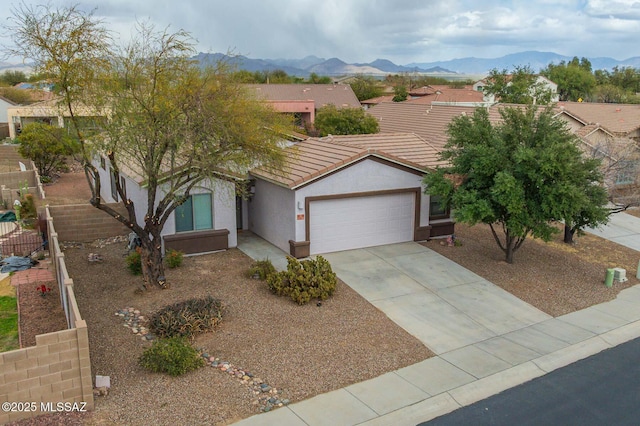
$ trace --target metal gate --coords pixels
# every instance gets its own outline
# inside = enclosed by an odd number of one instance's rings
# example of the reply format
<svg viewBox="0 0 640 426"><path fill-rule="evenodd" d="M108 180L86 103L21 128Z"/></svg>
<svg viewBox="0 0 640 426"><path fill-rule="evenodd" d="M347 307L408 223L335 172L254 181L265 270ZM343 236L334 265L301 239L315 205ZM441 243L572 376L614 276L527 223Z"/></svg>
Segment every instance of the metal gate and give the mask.
<svg viewBox="0 0 640 426"><path fill-rule="evenodd" d="M0 235L0 257L19 256L29 256L33 253L44 248L43 237L42 238L43 233L38 225L36 225L35 229L26 229L19 226L17 229L10 233L4 235Z"/></svg>

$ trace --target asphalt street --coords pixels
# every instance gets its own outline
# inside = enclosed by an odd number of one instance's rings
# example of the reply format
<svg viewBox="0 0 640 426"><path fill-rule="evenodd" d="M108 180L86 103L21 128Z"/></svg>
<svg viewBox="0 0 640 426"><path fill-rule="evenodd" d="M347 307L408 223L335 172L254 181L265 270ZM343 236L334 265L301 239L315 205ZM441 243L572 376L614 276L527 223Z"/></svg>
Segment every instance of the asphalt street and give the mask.
<svg viewBox="0 0 640 426"><path fill-rule="evenodd" d="M419 426L472 425L579 425L583 426L596 425L640 425L640 339L636 339L587 358L491 397L419 425Z"/></svg>

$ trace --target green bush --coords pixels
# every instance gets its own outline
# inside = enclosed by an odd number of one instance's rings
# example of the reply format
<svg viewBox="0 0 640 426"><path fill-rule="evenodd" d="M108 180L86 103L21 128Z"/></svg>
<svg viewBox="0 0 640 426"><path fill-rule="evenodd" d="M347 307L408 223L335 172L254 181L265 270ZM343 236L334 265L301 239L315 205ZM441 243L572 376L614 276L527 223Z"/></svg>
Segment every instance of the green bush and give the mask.
<svg viewBox="0 0 640 426"><path fill-rule="evenodd" d="M183 258L184 254L182 251L169 249L165 255L165 262L169 268L176 268L181 266L183 262Z"/></svg>
<svg viewBox="0 0 640 426"><path fill-rule="evenodd" d="M267 277L267 283L270 290L274 293L281 296L288 296L297 303L301 305L307 303L312 299L316 299L325 300L332 295L335 290L337 283L337 278L328 261L321 256L317 256L315 260L306 260L301 262L292 257L288 257L288 261L287 270L278 273L272 274Z"/></svg>
<svg viewBox="0 0 640 426"><path fill-rule="evenodd" d="M126 260L126 265L130 272L134 275L141 275L142 273L141 255L140 251L136 250L128 255L125 260Z"/></svg>
<svg viewBox="0 0 640 426"><path fill-rule="evenodd" d="M250 267L249 272L249 276L252 277L256 276L262 280L266 280L268 276L277 272L271 261L267 259L257 261Z"/></svg>
<svg viewBox="0 0 640 426"><path fill-rule="evenodd" d="M139 359L139 364L144 368L153 372L159 372L166 373L172 376L177 376L194 370L204 365L204 361L196 349L191 346L185 339L180 338L157 339L151 347L145 350Z"/></svg>
<svg viewBox="0 0 640 426"><path fill-rule="evenodd" d="M149 320L149 330L160 337L190 337L198 333L214 330L216 326L220 324L223 314L223 307L220 301L210 296L206 298L200 299L191 299L173 304L165 307L151 316Z"/></svg>

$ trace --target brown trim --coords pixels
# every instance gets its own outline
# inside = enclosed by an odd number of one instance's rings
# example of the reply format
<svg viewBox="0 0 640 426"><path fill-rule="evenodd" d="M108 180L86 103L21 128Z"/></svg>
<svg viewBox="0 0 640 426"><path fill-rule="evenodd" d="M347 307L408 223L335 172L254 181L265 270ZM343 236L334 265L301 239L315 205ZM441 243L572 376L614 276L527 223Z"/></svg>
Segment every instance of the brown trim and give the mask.
<svg viewBox="0 0 640 426"><path fill-rule="evenodd" d="M298 259L308 257L310 254L310 241L303 241L297 242L289 239L290 251L290 255Z"/></svg>
<svg viewBox="0 0 640 426"><path fill-rule="evenodd" d="M339 194L331 195L305 197L305 241L310 243L310 219L311 215L310 206L311 202L327 200L366 197L370 197L382 195L389 195L407 193L415 193L414 210L414 241L420 241L419 237L421 237L424 231L419 230L420 226L421 200L421 188L402 188L404 189L385 190Z"/></svg>
<svg viewBox="0 0 640 426"><path fill-rule="evenodd" d="M426 174L427 170L421 171L417 170L409 166L404 165L379 157L374 154L367 154L367 155L343 167L339 167L320 176L309 180L298 185L293 185L290 189L297 190L306 187L306 186L319 181L334 174L344 170L350 167L366 160L371 160L387 166L395 168L418 176L422 176Z"/></svg>
<svg viewBox="0 0 640 426"><path fill-rule="evenodd" d="M453 220L440 222L431 223L431 233L430 238L442 236L446 236L454 234L455 227L455 223Z"/></svg>
<svg viewBox="0 0 640 426"><path fill-rule="evenodd" d="M416 227L414 241L425 241L429 239L430 239L432 226L428 225L429 226L422 226Z"/></svg>
<svg viewBox="0 0 640 426"><path fill-rule="evenodd" d="M213 230L186 232L182 232L172 235L167 235L163 237L165 245L165 250L170 249L182 251L186 254L203 253L228 249L228 236L230 232L226 229Z"/></svg>

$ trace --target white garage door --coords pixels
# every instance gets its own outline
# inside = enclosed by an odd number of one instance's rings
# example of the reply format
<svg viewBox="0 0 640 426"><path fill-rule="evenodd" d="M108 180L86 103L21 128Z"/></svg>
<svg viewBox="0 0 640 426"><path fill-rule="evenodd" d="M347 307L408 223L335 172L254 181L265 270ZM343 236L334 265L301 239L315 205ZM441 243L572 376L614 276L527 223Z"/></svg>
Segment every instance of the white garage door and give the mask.
<svg viewBox="0 0 640 426"><path fill-rule="evenodd" d="M311 254L323 253L409 241L413 241L415 210L415 193L406 193L314 201L310 202L310 250Z"/></svg>

